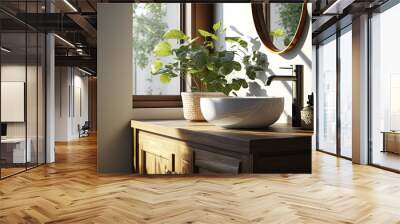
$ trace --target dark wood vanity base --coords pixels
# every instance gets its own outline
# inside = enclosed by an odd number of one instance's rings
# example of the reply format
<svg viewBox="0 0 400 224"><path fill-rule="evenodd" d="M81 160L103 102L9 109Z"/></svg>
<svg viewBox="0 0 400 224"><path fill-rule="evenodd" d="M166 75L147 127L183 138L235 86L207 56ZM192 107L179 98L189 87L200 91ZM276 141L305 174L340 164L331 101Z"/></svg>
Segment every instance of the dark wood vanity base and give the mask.
<svg viewBox="0 0 400 224"><path fill-rule="evenodd" d="M134 171L143 174L209 174L214 173L227 174L250 173L311 173L311 140L312 132L302 130L282 125L274 125L268 129L256 130L236 130L219 128L206 122L192 122L181 120L143 121L132 120L134 152Z"/></svg>

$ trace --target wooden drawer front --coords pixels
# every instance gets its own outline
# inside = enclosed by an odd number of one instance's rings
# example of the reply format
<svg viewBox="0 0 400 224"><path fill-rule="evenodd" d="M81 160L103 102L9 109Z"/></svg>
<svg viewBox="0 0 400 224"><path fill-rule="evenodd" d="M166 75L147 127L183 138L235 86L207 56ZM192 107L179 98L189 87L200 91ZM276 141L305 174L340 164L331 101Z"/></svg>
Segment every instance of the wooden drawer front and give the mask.
<svg viewBox="0 0 400 224"><path fill-rule="evenodd" d="M154 174L163 174L167 173L182 174L191 174L193 171L193 153L191 148L187 147L185 143L180 141L144 132L140 132L139 135L139 147L142 152L141 154L145 156L144 162L146 163L146 168L148 168L147 174L150 174L149 170L154 170Z"/></svg>
<svg viewBox="0 0 400 224"><path fill-rule="evenodd" d="M238 174L239 172L240 160L232 157L227 156L206 151L200 150L195 150L195 166L199 171L199 173L207 174L208 173L217 173L234 174Z"/></svg>
<svg viewBox="0 0 400 224"><path fill-rule="evenodd" d="M172 172L172 160L169 158L165 158L156 154L145 152L144 159L145 169L144 173L147 174L167 174Z"/></svg>

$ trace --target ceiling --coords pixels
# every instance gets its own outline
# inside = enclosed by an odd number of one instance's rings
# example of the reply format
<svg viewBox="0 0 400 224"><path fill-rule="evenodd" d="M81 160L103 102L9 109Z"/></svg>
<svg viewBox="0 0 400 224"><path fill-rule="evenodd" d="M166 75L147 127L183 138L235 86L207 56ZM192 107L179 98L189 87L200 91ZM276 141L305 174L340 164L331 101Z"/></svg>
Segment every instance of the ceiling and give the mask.
<svg viewBox="0 0 400 224"><path fill-rule="evenodd" d="M61 65L80 66L88 68L92 71L96 71L97 34L97 3L112 2L135 2L133 1L109 0L47 0L47 7L46 0L0 0L0 19L2 32L15 34L7 34L5 38L9 38L14 41L16 46L21 39L18 36L18 32L24 31L27 27L31 30L42 32L54 32L59 36L55 38L56 50L56 64ZM383 4L388 0L313 0L313 14L312 18L313 24L313 42L315 43L335 33L338 28L345 26L351 23L352 17L365 11ZM32 51L28 45L28 52Z"/></svg>
<svg viewBox="0 0 400 224"><path fill-rule="evenodd" d="M56 65L65 66L78 66L96 74L96 57L97 39L96 32L97 22L96 17L97 3L104 1L90 0L48 0L46 5L46 0L0 0L0 20L2 35L2 43L7 43L7 47L13 51L4 56L3 60L9 59L10 60L21 58L21 55L25 55L29 58L37 51L36 44L30 42L37 42L31 40L37 33L50 32L57 34L55 40ZM28 30L27 40L29 44L25 45L25 31ZM34 32L35 35L29 35L29 32Z"/></svg>

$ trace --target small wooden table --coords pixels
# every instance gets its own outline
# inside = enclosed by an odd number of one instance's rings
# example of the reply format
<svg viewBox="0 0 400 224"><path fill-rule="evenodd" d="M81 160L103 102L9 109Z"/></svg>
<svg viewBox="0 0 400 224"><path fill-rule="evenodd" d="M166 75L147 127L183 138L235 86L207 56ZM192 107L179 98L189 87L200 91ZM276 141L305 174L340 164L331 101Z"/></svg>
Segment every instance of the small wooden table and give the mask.
<svg viewBox="0 0 400 224"><path fill-rule="evenodd" d="M387 132L382 132L383 134L383 148L382 152L389 152L393 153L400 154L400 131L385 131Z"/></svg>
<svg viewBox="0 0 400 224"><path fill-rule="evenodd" d="M181 174L204 173L224 173L228 174L247 173L311 173L311 144L312 132L290 127L283 125L274 125L268 129L256 130L237 130L220 128L205 122L191 122L183 120L142 121L132 120L130 125L133 129L134 161L134 169L141 174L161 174L176 173Z"/></svg>

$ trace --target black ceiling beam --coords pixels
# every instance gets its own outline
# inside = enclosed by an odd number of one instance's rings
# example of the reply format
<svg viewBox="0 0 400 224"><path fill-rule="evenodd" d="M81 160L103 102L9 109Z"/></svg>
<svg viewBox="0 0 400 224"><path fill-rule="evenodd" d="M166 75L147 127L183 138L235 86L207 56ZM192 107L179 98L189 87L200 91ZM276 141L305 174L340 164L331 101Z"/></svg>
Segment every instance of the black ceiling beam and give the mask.
<svg viewBox="0 0 400 224"><path fill-rule="evenodd" d="M91 41L91 45L96 45L97 35L97 31L95 27L83 16L79 14L68 14L68 17L76 23L89 37L87 41Z"/></svg>
<svg viewBox="0 0 400 224"><path fill-rule="evenodd" d="M93 69L91 70L96 70L97 65L97 61L96 57L86 56L55 56L55 65L58 66L70 66L87 67Z"/></svg>
<svg viewBox="0 0 400 224"><path fill-rule="evenodd" d="M0 20L1 28L2 32L13 31L21 31L25 32L26 27L25 25L15 21L14 19L8 18L1 18Z"/></svg>
<svg viewBox="0 0 400 224"><path fill-rule="evenodd" d="M76 31L80 31L83 29L72 20L72 19L67 16L69 14L57 13L20 13L15 16L21 20L40 31L45 32L53 32Z"/></svg>

